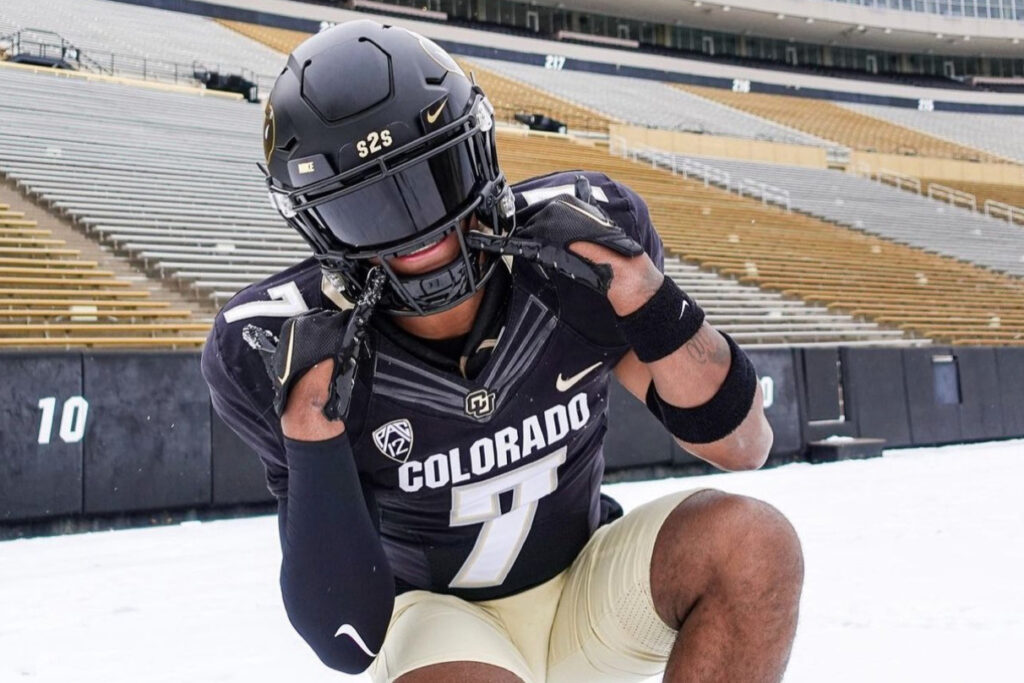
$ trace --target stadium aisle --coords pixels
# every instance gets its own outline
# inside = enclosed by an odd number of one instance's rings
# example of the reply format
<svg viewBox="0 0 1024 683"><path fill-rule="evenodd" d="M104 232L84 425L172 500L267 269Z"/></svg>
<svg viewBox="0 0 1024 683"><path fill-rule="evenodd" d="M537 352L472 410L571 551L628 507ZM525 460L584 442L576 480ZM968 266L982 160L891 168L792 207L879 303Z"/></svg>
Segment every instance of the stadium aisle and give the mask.
<svg viewBox="0 0 1024 683"><path fill-rule="evenodd" d="M890 452L884 458L817 466L792 465L772 470L614 485L606 488L628 509L662 493L684 487L709 486L760 497L778 506L793 520L804 541L808 567L802 619L786 683L1019 681L1018 647L1024 640L1024 538L1024 510L1017 490L1024 474L1024 440ZM179 681L228 682L369 680L341 676L322 667L290 628L280 603L277 585L278 550L274 518L265 517L170 527L0 542L0 653L0 681L102 683Z"/></svg>

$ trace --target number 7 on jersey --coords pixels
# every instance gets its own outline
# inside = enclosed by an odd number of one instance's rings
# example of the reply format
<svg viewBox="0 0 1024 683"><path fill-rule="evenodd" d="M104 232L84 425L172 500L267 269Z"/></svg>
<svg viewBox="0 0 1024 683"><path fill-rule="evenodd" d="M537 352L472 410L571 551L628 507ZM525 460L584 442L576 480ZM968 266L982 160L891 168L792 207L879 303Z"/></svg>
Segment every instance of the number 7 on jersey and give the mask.
<svg viewBox="0 0 1024 683"><path fill-rule="evenodd" d="M565 463L568 448L563 447L537 461L508 473L482 481L452 488L452 505L450 525L454 527L483 523L475 545L458 573L448 586L454 588L479 588L502 584L511 569L530 531L539 500L557 489L558 467ZM500 493L513 492L512 508L509 512L502 514L500 504Z"/></svg>

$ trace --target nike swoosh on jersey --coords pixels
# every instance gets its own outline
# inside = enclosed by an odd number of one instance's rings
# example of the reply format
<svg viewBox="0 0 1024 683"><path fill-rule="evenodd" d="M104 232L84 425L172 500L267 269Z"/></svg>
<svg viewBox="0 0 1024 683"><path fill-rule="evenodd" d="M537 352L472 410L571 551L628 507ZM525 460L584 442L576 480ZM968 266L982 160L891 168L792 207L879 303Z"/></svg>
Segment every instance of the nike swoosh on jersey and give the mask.
<svg viewBox="0 0 1024 683"><path fill-rule="evenodd" d="M363 640L354 627L346 623L341 625L335 634L335 638L344 635L348 635L369 657L376 657L377 653L373 652L368 648Z"/></svg>
<svg viewBox="0 0 1024 683"><path fill-rule="evenodd" d="M560 392L564 392L571 388L581 380L588 374L597 368L603 363L597 362L578 373L568 378L563 378L560 372L556 380L556 389Z"/></svg>

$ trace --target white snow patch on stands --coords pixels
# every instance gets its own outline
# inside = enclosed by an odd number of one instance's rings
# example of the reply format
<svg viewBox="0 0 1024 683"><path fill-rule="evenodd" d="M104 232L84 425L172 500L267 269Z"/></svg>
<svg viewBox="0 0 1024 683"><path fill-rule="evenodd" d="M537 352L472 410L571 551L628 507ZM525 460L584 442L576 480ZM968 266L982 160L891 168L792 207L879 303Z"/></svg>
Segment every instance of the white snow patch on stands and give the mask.
<svg viewBox="0 0 1024 683"><path fill-rule="evenodd" d="M884 458L824 465L792 465L771 470L614 485L606 487L628 509L664 493L684 488L709 486L766 499L789 516L803 539L808 568L800 627L786 681L790 683L1019 681L1019 649L1024 637L1024 511L1020 490L1024 475L1024 440L981 444L888 452ZM289 626L280 601L277 582L279 551L275 518L261 518L13 541L0 544L0 681L97 683L185 681L251 683L300 680L309 683L369 678L342 676L323 667Z"/></svg>

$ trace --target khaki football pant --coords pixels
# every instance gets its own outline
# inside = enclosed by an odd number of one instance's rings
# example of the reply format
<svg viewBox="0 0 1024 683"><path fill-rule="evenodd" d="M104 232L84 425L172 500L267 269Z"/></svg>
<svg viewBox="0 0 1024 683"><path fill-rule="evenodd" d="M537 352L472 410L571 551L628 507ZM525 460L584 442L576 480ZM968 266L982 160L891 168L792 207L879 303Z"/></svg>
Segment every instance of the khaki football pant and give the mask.
<svg viewBox="0 0 1024 683"><path fill-rule="evenodd" d="M526 683L603 683L641 681L663 672L677 633L658 617L651 598L650 565L656 537L668 514L696 490L672 494L649 502L612 523L598 529L570 568L544 584L507 598L477 602L425 591L412 591L399 596L382 650L369 671L375 683L389 683L415 669L451 661L472 661L490 664L513 672Z"/></svg>

